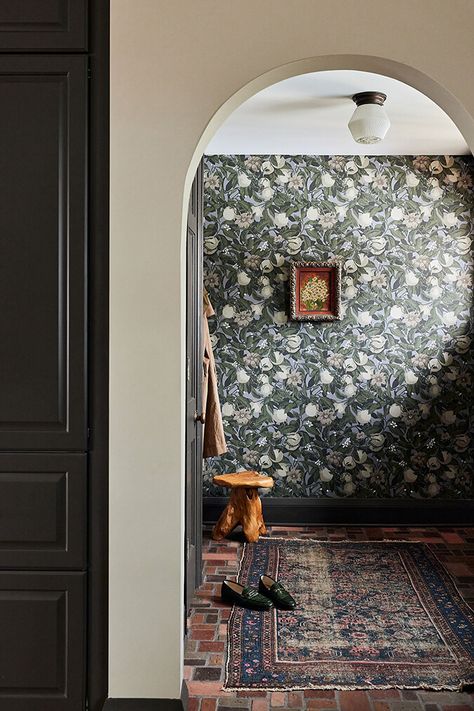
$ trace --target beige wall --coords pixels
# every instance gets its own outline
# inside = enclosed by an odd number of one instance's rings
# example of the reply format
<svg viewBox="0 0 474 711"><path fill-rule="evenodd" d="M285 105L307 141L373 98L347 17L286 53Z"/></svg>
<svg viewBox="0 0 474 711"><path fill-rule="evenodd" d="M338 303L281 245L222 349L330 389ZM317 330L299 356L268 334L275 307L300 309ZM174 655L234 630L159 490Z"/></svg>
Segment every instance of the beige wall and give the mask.
<svg viewBox="0 0 474 711"><path fill-rule="evenodd" d="M457 123L472 149L474 140L474 86L471 75L474 64L474 4L469 0L330 0L111 0L111 266L110 535L110 697L178 697L181 683L183 515L183 274L182 233L184 196L203 147L215 127L232 108L256 90L293 74L330 68L352 68L385 73L413 84L436 100Z"/></svg>

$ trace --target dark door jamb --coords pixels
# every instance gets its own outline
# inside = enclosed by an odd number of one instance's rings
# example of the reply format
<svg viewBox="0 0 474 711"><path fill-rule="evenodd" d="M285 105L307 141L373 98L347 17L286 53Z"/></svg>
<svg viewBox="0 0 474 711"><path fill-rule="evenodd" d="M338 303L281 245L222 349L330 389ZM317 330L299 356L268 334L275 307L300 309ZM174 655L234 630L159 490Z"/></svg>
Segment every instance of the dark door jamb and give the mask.
<svg viewBox="0 0 474 711"><path fill-rule="evenodd" d="M88 297L89 330L88 335L89 381L89 441L88 445L89 519L88 533L89 541L88 590L87 693L89 711L101 711L108 694L108 454L109 394L109 45L109 22L110 0L91 0L89 22L90 35L89 156L88 212L89 216L88 269L89 276Z"/></svg>

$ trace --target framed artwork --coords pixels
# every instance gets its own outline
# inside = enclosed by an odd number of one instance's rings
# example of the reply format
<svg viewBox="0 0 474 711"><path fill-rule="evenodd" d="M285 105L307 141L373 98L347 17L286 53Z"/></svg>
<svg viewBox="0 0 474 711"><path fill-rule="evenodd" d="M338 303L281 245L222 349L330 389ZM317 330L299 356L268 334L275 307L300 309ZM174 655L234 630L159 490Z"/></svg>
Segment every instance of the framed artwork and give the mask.
<svg viewBox="0 0 474 711"><path fill-rule="evenodd" d="M341 264L336 262L291 262L290 267L290 319L301 321L332 321L341 319Z"/></svg>

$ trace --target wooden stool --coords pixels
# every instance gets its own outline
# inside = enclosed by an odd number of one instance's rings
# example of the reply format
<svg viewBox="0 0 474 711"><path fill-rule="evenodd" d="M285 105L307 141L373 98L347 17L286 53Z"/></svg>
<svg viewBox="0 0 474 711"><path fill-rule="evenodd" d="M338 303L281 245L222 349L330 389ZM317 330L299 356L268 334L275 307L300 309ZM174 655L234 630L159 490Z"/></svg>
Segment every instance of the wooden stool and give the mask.
<svg viewBox="0 0 474 711"><path fill-rule="evenodd" d="M244 535L247 541L254 542L258 540L260 534L266 534L266 529L262 512L262 504L258 492L258 488L272 488L274 484L272 477L261 475L253 470L213 476L213 484L231 488L231 493L229 501L214 528L212 536L214 540L220 540L228 535L238 524L242 525Z"/></svg>

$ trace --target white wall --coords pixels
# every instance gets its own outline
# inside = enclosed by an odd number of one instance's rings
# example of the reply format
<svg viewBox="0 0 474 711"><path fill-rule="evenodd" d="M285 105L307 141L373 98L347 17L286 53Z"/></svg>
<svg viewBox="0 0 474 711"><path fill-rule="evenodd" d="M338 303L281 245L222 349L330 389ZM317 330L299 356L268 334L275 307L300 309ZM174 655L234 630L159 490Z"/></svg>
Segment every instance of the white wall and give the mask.
<svg viewBox="0 0 474 711"><path fill-rule="evenodd" d="M184 196L203 148L214 129L231 110L254 91L296 73L332 68L351 68L383 73L409 82L438 102L459 125L472 149L474 139L474 83L469 79L474 60L474 5L464 0L397 0L322 1L254 0L111 0L111 228L110 537L110 697L178 697L181 683L183 551L183 268L182 241Z"/></svg>

